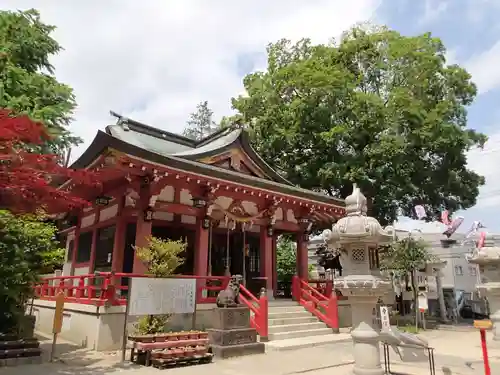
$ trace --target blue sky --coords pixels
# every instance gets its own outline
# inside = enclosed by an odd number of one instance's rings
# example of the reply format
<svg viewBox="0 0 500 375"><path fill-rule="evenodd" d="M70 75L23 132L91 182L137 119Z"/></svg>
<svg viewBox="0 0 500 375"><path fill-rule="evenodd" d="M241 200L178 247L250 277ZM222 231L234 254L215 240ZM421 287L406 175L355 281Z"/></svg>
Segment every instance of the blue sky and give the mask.
<svg viewBox="0 0 500 375"><path fill-rule="evenodd" d="M500 132L497 125L500 121L499 97L500 71L500 24L495 20L500 10L500 0L286 0L241 2L228 0L142 0L121 0L66 2L47 0L0 0L0 9L25 9L33 7L40 10L43 20L58 27L53 35L65 49L52 59L58 79L73 86L78 106L71 129L85 140L84 144L74 149L73 156L79 155L91 142L97 131L115 120L109 117L109 109L168 131L181 132L190 114L199 102L207 100L216 117L231 114L230 98L243 93L242 79L245 74L266 68L265 49L268 43L284 38L295 40L305 37L321 43L338 36L353 24L368 21L385 24L404 34L415 34L429 31L442 38L448 49L449 61L463 65L470 71L481 92L469 112L470 126L487 133L491 138L483 151L471 151L469 155L470 166L487 177L487 185L482 189L478 205L464 213L466 220L461 230L466 230L473 220L482 220L490 231L500 232L495 213L500 207L500 174L496 174L496 164L500 165ZM401 225L410 229L423 225L403 220ZM423 229L441 230L436 224L426 224Z"/></svg>

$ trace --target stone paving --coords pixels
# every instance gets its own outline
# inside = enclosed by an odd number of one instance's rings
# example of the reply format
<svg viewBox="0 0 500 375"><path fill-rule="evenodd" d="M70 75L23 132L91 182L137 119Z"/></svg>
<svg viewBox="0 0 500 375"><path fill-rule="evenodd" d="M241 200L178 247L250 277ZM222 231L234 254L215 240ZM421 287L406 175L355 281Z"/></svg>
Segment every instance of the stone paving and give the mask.
<svg viewBox="0 0 500 375"><path fill-rule="evenodd" d="M127 364L121 366L119 353L97 353L75 347L67 343L59 343L57 349L62 361L57 363L45 363L36 367L30 365L8 368L0 368L0 375L109 375L113 374L134 375L159 374L162 370L174 375L190 375L201 370L206 375L303 375L352 374L352 344L348 342L339 342L334 344L286 351L272 351L265 354L217 361L211 364L160 370ZM479 337L479 332L429 331L423 334L435 349L437 375L484 375ZM400 375L424 375L429 374L427 361L402 363L396 355L391 353L393 373ZM489 352L492 374L500 374L500 343L489 341ZM43 342L43 349L50 350L50 342Z"/></svg>

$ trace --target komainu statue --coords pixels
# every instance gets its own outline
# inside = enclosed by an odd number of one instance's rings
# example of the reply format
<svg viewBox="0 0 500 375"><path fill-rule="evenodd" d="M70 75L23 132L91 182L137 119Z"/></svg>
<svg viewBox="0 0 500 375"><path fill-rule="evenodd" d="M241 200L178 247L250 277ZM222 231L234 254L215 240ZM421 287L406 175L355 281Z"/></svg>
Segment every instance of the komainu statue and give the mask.
<svg viewBox="0 0 500 375"><path fill-rule="evenodd" d="M239 296L240 284L243 279L241 275L232 275L229 283L225 289L219 292L217 296L216 301L217 307L221 308L225 308L238 307L239 305Z"/></svg>

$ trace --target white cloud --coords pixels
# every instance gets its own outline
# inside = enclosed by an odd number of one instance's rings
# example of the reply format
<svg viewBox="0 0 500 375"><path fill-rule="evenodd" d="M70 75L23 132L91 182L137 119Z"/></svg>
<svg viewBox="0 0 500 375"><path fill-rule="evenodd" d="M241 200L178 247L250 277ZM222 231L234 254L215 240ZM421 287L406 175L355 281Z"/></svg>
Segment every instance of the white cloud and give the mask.
<svg viewBox="0 0 500 375"><path fill-rule="evenodd" d="M270 1L258 0L251 2L223 0L185 0L181 1L159 0L56 1L42 0L2 0L2 9L25 9L33 7L40 11L44 21L57 26L54 36L66 50L53 59L58 79L74 87L78 106L71 129L85 140L85 144L74 151L73 155L79 155L93 138L97 130L113 121L107 113L111 109L120 112L129 117L174 132L181 132L186 120L199 101L207 100L218 117L231 113L230 98L242 92L242 78L237 73L237 56L264 51L267 44L284 37L295 39L310 37L315 41L325 41L338 35L354 23L370 19L378 5L378 0L340 1L325 0L309 1L292 0L286 1Z"/></svg>
<svg viewBox="0 0 500 375"><path fill-rule="evenodd" d="M500 66L500 39L490 47L490 48L479 54L474 56L465 63L465 67L472 76L472 79L476 84L481 95L497 87L500 83L500 69L497 68Z"/></svg>
<svg viewBox="0 0 500 375"><path fill-rule="evenodd" d="M500 175L498 172L498 167L500 164L500 133L489 134L489 138L483 149L475 149L470 151L468 155L468 166L479 174L485 177L486 182L484 186L480 188L480 193L477 204L474 208L483 208L487 206L500 206Z"/></svg>
<svg viewBox="0 0 500 375"><path fill-rule="evenodd" d="M424 12L423 17L419 19L419 25L426 25L435 21L445 13L448 9L450 4L449 1L443 0L424 0Z"/></svg>

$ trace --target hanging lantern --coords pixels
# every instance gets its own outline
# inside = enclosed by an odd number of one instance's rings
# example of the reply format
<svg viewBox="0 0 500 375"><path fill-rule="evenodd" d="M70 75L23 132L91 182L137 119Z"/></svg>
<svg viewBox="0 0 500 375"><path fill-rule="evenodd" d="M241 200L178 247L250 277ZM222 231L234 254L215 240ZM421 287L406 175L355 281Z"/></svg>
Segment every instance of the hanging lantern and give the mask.
<svg viewBox="0 0 500 375"><path fill-rule="evenodd" d="M274 230L272 226L268 226L267 229L267 235L268 237L272 237L274 234Z"/></svg>
<svg viewBox="0 0 500 375"><path fill-rule="evenodd" d="M202 228L204 229L208 229L210 226L210 222L211 224L210 218L207 216L205 216L202 221Z"/></svg>
<svg viewBox="0 0 500 375"><path fill-rule="evenodd" d="M202 208L206 206L207 205L207 201L203 198L200 197L196 197L192 199L193 203L193 206L196 208Z"/></svg>
<svg viewBox="0 0 500 375"><path fill-rule="evenodd" d="M151 222L153 220L154 210L150 207L149 207L144 210L143 215L144 215L143 218L145 222Z"/></svg>
<svg viewBox="0 0 500 375"><path fill-rule="evenodd" d="M98 206L107 206L111 200L113 198L106 196L97 196L95 200L95 205Z"/></svg>

